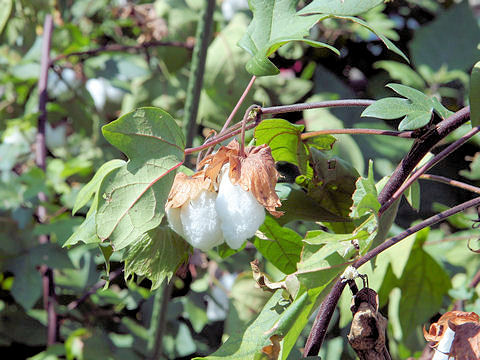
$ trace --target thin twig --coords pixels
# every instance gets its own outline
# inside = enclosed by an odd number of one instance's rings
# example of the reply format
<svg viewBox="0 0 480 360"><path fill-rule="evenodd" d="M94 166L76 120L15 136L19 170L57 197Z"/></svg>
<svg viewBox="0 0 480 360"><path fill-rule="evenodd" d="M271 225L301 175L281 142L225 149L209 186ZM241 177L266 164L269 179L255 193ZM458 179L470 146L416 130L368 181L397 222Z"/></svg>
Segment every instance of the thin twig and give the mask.
<svg viewBox="0 0 480 360"><path fill-rule="evenodd" d="M51 15L47 14L44 21L43 40L42 47L40 71L38 86L39 98L39 114L37 127L35 157L36 166L44 171L46 170L46 140L45 136L46 132L48 92L47 93L48 72L50 61L51 40L53 28L53 21ZM53 269L44 264L40 266L40 270L42 278L43 294L43 299L44 307L47 313L47 344L50 345L54 344L58 338L59 323L55 307L56 303L55 285L54 280ZM40 204L36 210L37 221L41 224L47 222L47 211L44 205ZM45 244L50 242L49 235L39 235L39 244ZM38 198L42 204L48 200L45 193L39 191Z"/></svg>
<svg viewBox="0 0 480 360"><path fill-rule="evenodd" d="M322 303L319 310L306 343L305 348L304 357L317 355L324 340L328 326L341 294L346 284L339 279L333 286L331 290ZM409 228L398 235L387 240L354 262L353 267L358 269L362 265L366 263L387 249L409 236L427 227L437 223L455 214L472 207L480 205L480 197L476 198L456 206L433 216Z"/></svg>
<svg viewBox="0 0 480 360"><path fill-rule="evenodd" d="M319 102L296 104L292 105L271 107L263 108L257 105L252 105L252 107L258 107L257 118L248 118L246 123L249 123L255 119L254 125L250 124L245 128L248 130L258 125L261 121L261 115L282 113L299 111L311 109L331 107L343 107L366 106L370 105L375 101L371 100L367 100L348 99L344 100L324 101ZM215 145L240 133L239 129L242 125L242 123L237 123L224 131L224 132L211 138L202 145L194 148L186 148L185 153L186 155L201 151Z"/></svg>
<svg viewBox="0 0 480 360"><path fill-rule="evenodd" d="M106 52L124 52L132 50L142 50L154 47L160 47L164 46L169 47L181 47L189 50L193 49L193 44L188 42L166 41L153 41L140 44L130 45L115 44L107 45L94 49L83 51L78 51L59 55L50 61L50 66L61 60L76 56L81 57L90 57Z"/></svg>
<svg viewBox="0 0 480 360"><path fill-rule="evenodd" d="M382 205L379 211L379 214L384 213L388 207L394 203L412 183L418 179L423 174L437 163L445 158L465 143L472 137L480 131L480 127L475 127L470 131L459 139L451 144L435 156L423 166L418 169L406 179L406 181L397 188L395 192L387 199L381 198L385 201L380 201L380 196L383 192L379 195L379 200ZM422 152L424 152L423 156L430 150L424 147L423 146ZM466 117L458 117L461 119L467 120L469 115L469 111ZM414 159L418 159L418 163L422 158L416 155ZM414 155L410 152L409 154Z"/></svg>
<svg viewBox="0 0 480 360"><path fill-rule="evenodd" d="M155 360L159 359L162 353L163 341L163 335L165 331L168 310L168 306L173 286L173 281L167 282L166 280L163 289L158 289L155 295L150 327L149 329L150 335L150 340L147 345L151 355L151 359Z"/></svg>
<svg viewBox="0 0 480 360"><path fill-rule="evenodd" d="M230 124L237 112L240 107L251 89L256 79L256 76L254 75L245 89L231 113L227 119L221 130L219 134L223 134Z"/></svg>
<svg viewBox="0 0 480 360"><path fill-rule="evenodd" d="M419 179L423 179L430 180L442 183L453 186L472 192L479 194L480 194L480 188L472 185L445 177L437 175L429 174L423 174L419 176Z"/></svg>
<svg viewBox="0 0 480 360"><path fill-rule="evenodd" d="M418 164L421 160L437 143L463 124L468 121L470 115L470 111L469 107L464 107L437 125L434 129L430 130L415 141L411 149L396 168L378 196L378 200L382 206L379 213L382 214L393 202L392 197L410 175L412 171Z"/></svg>
<svg viewBox="0 0 480 360"><path fill-rule="evenodd" d="M186 143L186 147L191 147L196 133L196 125L198 109L204 74L205 70L206 56L211 36L213 24L213 14L215 6L215 0L208 0L205 8L199 22L198 22L196 34L196 43L193 52L190 73L190 77L187 89L187 97L185 107L185 115L184 119L187 126Z"/></svg>
<svg viewBox="0 0 480 360"><path fill-rule="evenodd" d="M311 109L333 107L363 107L368 106L374 103L374 100L354 99L348 100L336 100L307 103L294 104L290 105L278 106L262 108L262 114L276 114L294 112L302 111Z"/></svg>
<svg viewBox="0 0 480 360"><path fill-rule="evenodd" d="M75 300L68 304L67 308L69 309L67 310L72 310L76 308L82 303L85 301L93 294L99 289L103 287L106 283L106 279L101 279L96 283L85 293L79 298ZM112 281L117 277L123 272L123 268L119 268L109 274L109 281Z"/></svg>
<svg viewBox="0 0 480 360"><path fill-rule="evenodd" d="M333 134L347 134L358 135L362 134L375 135L381 135L397 137L404 138L413 138L413 131L392 131L386 130L355 128L351 129L340 129L322 130L309 132L301 134L301 139L304 140L315 137L320 135Z"/></svg>

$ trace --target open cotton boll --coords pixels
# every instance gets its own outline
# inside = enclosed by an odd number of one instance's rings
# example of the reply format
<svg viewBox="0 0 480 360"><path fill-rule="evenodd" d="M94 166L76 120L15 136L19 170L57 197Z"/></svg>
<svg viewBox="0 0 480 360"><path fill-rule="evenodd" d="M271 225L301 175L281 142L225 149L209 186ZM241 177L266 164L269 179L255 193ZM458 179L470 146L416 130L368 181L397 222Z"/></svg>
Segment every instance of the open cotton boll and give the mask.
<svg viewBox="0 0 480 360"><path fill-rule="evenodd" d="M167 208L166 211L167 219L171 229L181 236L183 237L184 236L182 223L180 215L181 215L181 208Z"/></svg>
<svg viewBox="0 0 480 360"><path fill-rule="evenodd" d="M183 235L186 241L190 243L194 247L204 251L208 250L224 242L220 226L220 222L215 207L216 193L204 190L198 196L182 206L180 216L181 222L183 229Z"/></svg>
<svg viewBox="0 0 480 360"><path fill-rule="evenodd" d="M216 210L221 221L221 227L226 243L233 249L239 249L247 239L253 236L265 219L265 212L264 208L256 199L252 193L244 190L238 185L233 185L230 180L229 176L228 165L223 168L222 172L218 195L215 204Z"/></svg>

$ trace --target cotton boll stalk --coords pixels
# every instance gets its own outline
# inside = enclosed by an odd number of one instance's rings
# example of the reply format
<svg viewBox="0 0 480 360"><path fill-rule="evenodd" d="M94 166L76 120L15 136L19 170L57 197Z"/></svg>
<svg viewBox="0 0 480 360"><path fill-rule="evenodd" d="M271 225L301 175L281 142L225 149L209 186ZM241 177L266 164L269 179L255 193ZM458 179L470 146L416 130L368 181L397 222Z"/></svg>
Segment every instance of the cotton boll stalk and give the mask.
<svg viewBox="0 0 480 360"><path fill-rule="evenodd" d="M256 199L252 193L244 190L238 185L233 185L229 177L229 167L227 164L222 171L218 195L215 204L216 210L221 221L221 227L226 243L233 249L239 249L247 239L253 236L265 219L265 209Z"/></svg>
<svg viewBox="0 0 480 360"><path fill-rule="evenodd" d="M206 191L202 191L199 196L183 206L182 205L180 217L185 240L198 249L205 251L219 245L224 242L220 225L220 221L215 208L216 193Z"/></svg>

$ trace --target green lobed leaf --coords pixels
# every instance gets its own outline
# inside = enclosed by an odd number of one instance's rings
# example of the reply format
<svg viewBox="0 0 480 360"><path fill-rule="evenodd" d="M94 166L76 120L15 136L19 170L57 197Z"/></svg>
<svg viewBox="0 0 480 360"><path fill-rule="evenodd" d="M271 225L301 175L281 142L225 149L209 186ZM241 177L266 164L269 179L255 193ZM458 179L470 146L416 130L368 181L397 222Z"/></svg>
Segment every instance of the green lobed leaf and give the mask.
<svg viewBox="0 0 480 360"><path fill-rule="evenodd" d="M124 256L125 266L125 277L127 278L135 273L135 274L146 277L152 281L152 290L158 288L166 277L168 282L180 265L188 259L191 248L183 239L167 227L161 226L144 234L131 245Z"/></svg>
<svg viewBox="0 0 480 360"><path fill-rule="evenodd" d="M294 220L317 221L326 221L337 222L350 221L346 216L341 216L328 210L316 201L297 185L293 184L282 183L277 185L276 189L282 202L282 206L278 210L284 212L284 215L279 218L277 222L282 225Z"/></svg>
<svg viewBox="0 0 480 360"><path fill-rule="evenodd" d="M62 247L75 245L81 241L86 244L96 243L100 243L102 241L98 237L96 231L96 225L95 220L96 210L87 215L85 219L76 229L71 236L67 239Z"/></svg>
<svg viewBox="0 0 480 360"><path fill-rule="evenodd" d="M472 70L470 78L469 98L470 108L470 118L472 123L472 127L480 126L480 61L475 64Z"/></svg>
<svg viewBox="0 0 480 360"><path fill-rule="evenodd" d="M451 70L467 70L477 61L480 56L480 49L477 48L480 37L480 29L476 18L467 0L451 5L447 10L440 13L433 21L424 24L415 31L409 46L412 61L417 69L424 66L436 71L440 70L444 66Z"/></svg>
<svg viewBox="0 0 480 360"><path fill-rule="evenodd" d="M367 178L360 177L356 183L356 189L352 196L353 201L353 205L351 209L350 216L355 217L360 217L368 213L372 213L376 214L380 208L380 204L377 198L377 190L375 184L373 173L373 161L370 159L369 164L368 174Z"/></svg>
<svg viewBox="0 0 480 360"><path fill-rule="evenodd" d="M300 259L300 255L302 248L302 237L294 231L288 228L283 227L276 222L271 216L267 216L264 223L261 226L254 239L254 245L261 254L281 271L286 274L290 274L296 271L296 264Z"/></svg>
<svg viewBox="0 0 480 360"><path fill-rule="evenodd" d="M308 242L305 242L302 258L297 265L298 270L294 273L302 285L309 289L321 286L326 286L336 277L343 272L346 267L347 267L346 260L339 252L343 253L354 247L350 244L346 244L342 242L331 242L320 245L309 245Z"/></svg>
<svg viewBox="0 0 480 360"><path fill-rule="evenodd" d="M227 358L233 360L254 359L257 354L261 353L262 347L270 344L269 338L273 335L277 334L283 336L294 326L297 316L302 313L305 307L311 304L311 300L306 292L292 303L284 299L281 290L274 293L265 305L257 318L248 324L246 328L241 328L232 333L225 343L214 353L204 358L197 357L193 360L202 360L225 359Z"/></svg>
<svg viewBox="0 0 480 360"><path fill-rule="evenodd" d="M313 169L313 175L312 179L307 179L306 187L308 196L312 198L322 207L328 211L340 217L348 218L349 211L352 204L352 195L355 190L355 184L359 176L356 170L347 163L338 158L329 159L323 152L311 147L311 162Z"/></svg>
<svg viewBox="0 0 480 360"><path fill-rule="evenodd" d="M419 211L420 205L420 186L418 182L419 181L415 181L411 186L407 188L404 195L411 207L416 210Z"/></svg>
<svg viewBox="0 0 480 360"><path fill-rule="evenodd" d="M451 113L440 104L436 99L427 97L426 95L419 91L404 85L391 83L386 86L408 99L394 98L385 98L377 101L365 109L360 116L364 117L369 116L384 119L395 119L405 116L399 125L399 131L412 130L420 128L428 124L431 120L433 111L443 118L448 117Z"/></svg>
<svg viewBox="0 0 480 360"><path fill-rule="evenodd" d="M383 61L374 62L373 67L377 69L382 69L388 72L389 75L392 79L400 81L403 85L410 86L419 89L423 89L426 85L424 79L408 65L394 61L383 60Z"/></svg>
<svg viewBox="0 0 480 360"><path fill-rule="evenodd" d="M291 41L303 41L313 46L321 47L325 47L338 54L338 50L327 44L305 39L309 34L309 30L318 20L321 17L317 15L309 16L301 16L296 13L296 6L299 0L281 0L273 1L249 0L249 6L253 14L253 19L247 29L247 32L238 44L253 56L248 62L246 67L248 72L254 75L260 76L274 75L280 73L276 66L267 58L272 54L281 46Z"/></svg>
<svg viewBox="0 0 480 360"><path fill-rule="evenodd" d="M98 192L101 182L106 175L112 171L124 165L125 161L118 159L113 159L102 165L97 171L91 180L86 184L82 188L79 192L76 198L74 207L72 211L72 215L73 215L84 206L85 206L94 194Z"/></svg>
<svg viewBox="0 0 480 360"><path fill-rule="evenodd" d="M379 37L379 38L385 45L388 49L400 56L406 61L409 62L409 60L407 56L390 40L381 32L370 24L363 20L359 18L350 16L334 16L334 17L351 21L360 25L364 27L372 32Z"/></svg>
<svg viewBox="0 0 480 360"><path fill-rule="evenodd" d="M299 14L318 14L341 15L345 15L349 16L356 15L363 13L383 3L385 0L342 0L344 1L336 0L314 0L308 5L299 11Z"/></svg>
<svg viewBox="0 0 480 360"><path fill-rule="evenodd" d="M262 121L256 128L254 134L256 141L256 145L266 144L269 145L272 151L272 155L275 161L285 161L297 165L302 172L305 172L307 159L307 155L305 146L301 140L301 134L304 128L304 125L296 125L282 119L268 119Z"/></svg>
<svg viewBox="0 0 480 360"><path fill-rule="evenodd" d="M97 235L102 240L109 239L116 250L122 249L133 242L146 232L158 226L164 214L164 206L174 178L176 169L184 162L184 138L180 128L169 114L159 108L141 108L124 115L115 121L103 127L103 133L106 139L129 157L129 161L123 166L112 171L102 181L99 192L99 204L96 217Z"/></svg>
<svg viewBox="0 0 480 360"><path fill-rule="evenodd" d="M443 297L451 287L450 278L443 267L422 248L422 246L426 239L428 228L425 232L417 234L416 241L411 252L401 278L399 282L399 286L402 292L402 301L400 302L399 313L401 314L400 321L403 334L407 335L412 333L416 327L426 322L433 315L439 311L442 305Z"/></svg>

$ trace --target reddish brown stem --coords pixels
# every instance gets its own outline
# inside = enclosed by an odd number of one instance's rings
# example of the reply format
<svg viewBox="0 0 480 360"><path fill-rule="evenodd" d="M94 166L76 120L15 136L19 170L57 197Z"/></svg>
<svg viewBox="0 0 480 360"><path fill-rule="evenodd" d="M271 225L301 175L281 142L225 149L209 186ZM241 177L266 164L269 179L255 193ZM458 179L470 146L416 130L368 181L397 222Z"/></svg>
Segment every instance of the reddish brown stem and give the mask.
<svg viewBox="0 0 480 360"><path fill-rule="evenodd" d="M37 128L35 160L37 166L44 171L46 170L46 141L45 137L46 131L47 112L46 107L48 99L47 87L48 79L48 71L50 64L50 54L51 40L53 28L53 21L51 15L46 15L44 23L43 39L41 61L40 73L38 85L39 99L39 112ZM47 344L52 346L58 339L58 317L55 309L56 301L55 287L53 270L46 265L42 265L40 268L42 279L44 307L47 313ZM44 223L47 219L47 212L45 207L42 203L46 202L47 198L45 193L41 192L37 195L41 203L36 210L36 215L39 223ZM49 235L39 235L39 243L44 244L50 242Z"/></svg>
<svg viewBox="0 0 480 360"><path fill-rule="evenodd" d="M413 138L413 131L405 131L403 132L397 131L382 130L374 129L354 128L352 129L331 129L315 131L310 132L301 134L301 139L304 140L315 137L320 135L333 134L347 134L358 135L362 134L373 135L383 135L404 138Z"/></svg>
<svg viewBox="0 0 480 360"><path fill-rule="evenodd" d="M219 134L223 134L230 124L237 112L240 107L251 89L256 79L256 76L254 75L245 89L231 113L227 119L221 130Z"/></svg>
<svg viewBox="0 0 480 360"><path fill-rule="evenodd" d="M479 194L480 194L480 188L472 185L468 184L455 180L441 176L430 174L423 174L418 177L421 179L431 180L453 186L472 192Z"/></svg>
<svg viewBox="0 0 480 360"><path fill-rule="evenodd" d="M475 127L470 131L459 139L451 144L446 148L436 155L424 165L418 169L406 179L406 181L398 187L398 189L394 192L392 196L385 201L380 209L379 214L384 213L388 207L392 205L403 193L407 188L413 184L419 177L436 164L447 157L449 155L465 143L472 137L480 131L480 127ZM429 150L427 149L423 149L426 150L425 155ZM467 117L465 121L469 119Z"/></svg>
<svg viewBox="0 0 480 360"><path fill-rule="evenodd" d="M402 160L395 170L390 178L380 193L378 199L382 206L381 213L385 211L392 203L390 200L394 194L401 186L421 160L437 143L463 124L468 121L470 115L470 111L469 107L465 107L452 115L448 118L440 123L433 129L429 131L416 140L408 154ZM384 205L388 202L388 205Z"/></svg>
<svg viewBox="0 0 480 360"><path fill-rule="evenodd" d="M76 56L81 57L89 57L97 55L101 53L108 52L124 52L132 50L138 51L148 49L148 48L165 46L172 47L182 47L189 50L192 50L194 46L193 42L160 41L159 41L152 41L134 45L129 45L113 44L104 46L94 49L84 51L72 52L67 54L63 54L56 57L49 62L49 66L51 66L57 62L61 60Z"/></svg>
<svg viewBox="0 0 480 360"><path fill-rule="evenodd" d="M339 298L346 284L338 279L330 292L322 303L313 325L305 346L304 357L317 355L324 340L327 329ZM480 197L478 197L435 215L409 228L400 234L389 239L370 251L355 262L352 266L358 269L362 265L371 260L382 252L409 236L427 227L437 223L449 217L466 209L480 205Z"/></svg>

